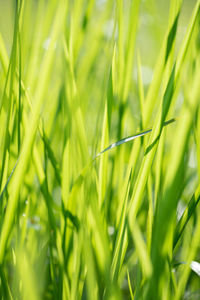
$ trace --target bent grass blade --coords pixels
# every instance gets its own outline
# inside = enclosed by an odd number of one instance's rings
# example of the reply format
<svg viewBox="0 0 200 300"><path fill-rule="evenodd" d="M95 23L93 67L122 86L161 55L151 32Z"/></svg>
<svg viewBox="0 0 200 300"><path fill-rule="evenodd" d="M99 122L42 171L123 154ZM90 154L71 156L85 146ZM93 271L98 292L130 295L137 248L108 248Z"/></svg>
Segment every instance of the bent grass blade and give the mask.
<svg viewBox="0 0 200 300"><path fill-rule="evenodd" d="M129 136L118 141L114 143L113 143L109 146L97 154L95 157L96 158L101 155L107 151L112 149L118 146L128 142L132 141L137 138L141 137L151 132L152 131L152 127L151 129L148 129L144 131L142 131L134 135L130 136ZM173 118L165 122L164 121L164 125L162 126L167 126L167 125L176 121L176 118Z"/></svg>

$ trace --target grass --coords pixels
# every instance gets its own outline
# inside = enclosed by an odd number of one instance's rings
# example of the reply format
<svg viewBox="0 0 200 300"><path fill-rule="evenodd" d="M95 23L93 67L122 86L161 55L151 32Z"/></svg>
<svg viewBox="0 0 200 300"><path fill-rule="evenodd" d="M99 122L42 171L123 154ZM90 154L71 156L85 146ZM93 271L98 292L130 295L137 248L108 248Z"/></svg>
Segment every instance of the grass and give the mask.
<svg viewBox="0 0 200 300"><path fill-rule="evenodd" d="M200 52L199 39L200 1L190 1L174 0L169 2L149 1L97 1L91 0L63 1L0 1L0 121L1 127L0 146L0 299L71 299L149 299L200 299L200 209L198 204L200 197L200 108L199 104Z"/></svg>

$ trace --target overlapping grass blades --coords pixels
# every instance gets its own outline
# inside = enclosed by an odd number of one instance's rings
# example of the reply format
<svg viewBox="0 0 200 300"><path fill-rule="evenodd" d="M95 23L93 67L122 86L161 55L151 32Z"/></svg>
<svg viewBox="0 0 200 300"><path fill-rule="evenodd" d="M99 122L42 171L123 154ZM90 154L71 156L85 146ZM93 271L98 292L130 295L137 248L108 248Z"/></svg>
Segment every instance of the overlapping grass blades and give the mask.
<svg viewBox="0 0 200 300"><path fill-rule="evenodd" d="M199 72L200 68L199 53L199 40L200 0L195 3L179 0L173 0L165 4L169 11L164 12L160 1L97 1L91 0L63 1L21 1L8 4L15 17L12 32L7 32L12 38L12 44L8 43L4 27L0 28L0 122L1 126L0 145L0 298L4 300L11 299L117 299L184 299L197 290L199 281L198 272L192 273L191 263L199 260L199 231L200 213L199 209L200 143ZM153 72L152 78L145 80L150 66ZM190 9L190 17L185 12L187 4ZM0 14L5 23L1 10L3 4L0 0Z"/></svg>

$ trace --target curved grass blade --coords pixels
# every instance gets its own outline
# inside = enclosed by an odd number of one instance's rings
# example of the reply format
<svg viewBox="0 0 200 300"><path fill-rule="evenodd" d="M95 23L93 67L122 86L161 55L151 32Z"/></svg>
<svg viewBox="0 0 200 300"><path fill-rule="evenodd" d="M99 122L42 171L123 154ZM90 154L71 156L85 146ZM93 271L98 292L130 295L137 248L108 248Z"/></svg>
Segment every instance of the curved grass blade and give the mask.
<svg viewBox="0 0 200 300"><path fill-rule="evenodd" d="M95 157L96 158L101 155L107 151L112 149L118 146L131 141L139 137L141 137L151 132L152 131L152 127L151 129L148 129L144 131L142 131L134 135L130 136L129 136L118 141L114 143L113 143L109 146L97 154ZM176 118L173 118L169 120L165 122L164 122L163 126L167 126L167 125L176 121Z"/></svg>

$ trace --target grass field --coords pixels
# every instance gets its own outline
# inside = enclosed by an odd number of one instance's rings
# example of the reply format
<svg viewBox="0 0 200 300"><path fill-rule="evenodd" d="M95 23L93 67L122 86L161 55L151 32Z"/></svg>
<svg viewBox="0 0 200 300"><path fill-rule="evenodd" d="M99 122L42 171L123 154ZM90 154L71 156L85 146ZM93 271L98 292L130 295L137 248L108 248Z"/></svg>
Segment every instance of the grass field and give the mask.
<svg viewBox="0 0 200 300"><path fill-rule="evenodd" d="M0 300L85 299L178 300L184 299L191 300L200 299L200 186L200 1L114 0L39 0L0 0Z"/></svg>

